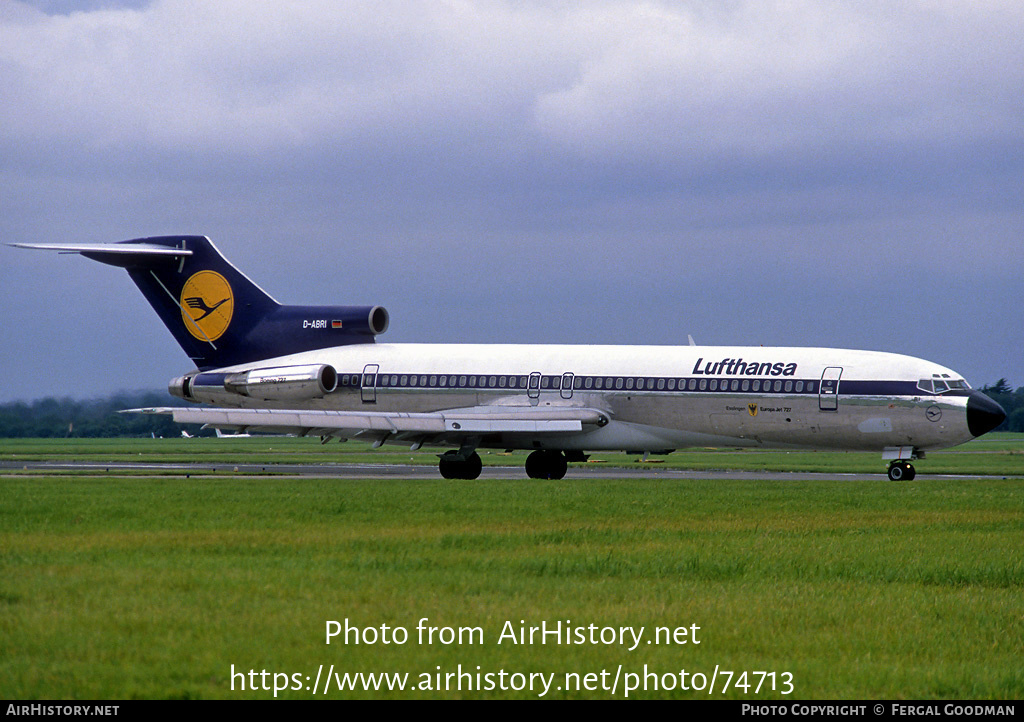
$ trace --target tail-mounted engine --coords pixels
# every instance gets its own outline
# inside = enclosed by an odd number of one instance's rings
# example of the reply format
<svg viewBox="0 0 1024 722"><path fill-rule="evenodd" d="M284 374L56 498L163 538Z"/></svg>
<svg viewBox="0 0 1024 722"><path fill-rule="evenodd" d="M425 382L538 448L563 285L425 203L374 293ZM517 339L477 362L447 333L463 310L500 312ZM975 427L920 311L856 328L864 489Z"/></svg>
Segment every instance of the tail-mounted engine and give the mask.
<svg viewBox="0 0 1024 722"><path fill-rule="evenodd" d="M168 388L171 395L191 401L206 402L230 402L232 396L241 396L255 399L301 401L321 398L337 389L338 376L334 367L327 363L254 369L235 373L209 372L195 373L173 379Z"/></svg>

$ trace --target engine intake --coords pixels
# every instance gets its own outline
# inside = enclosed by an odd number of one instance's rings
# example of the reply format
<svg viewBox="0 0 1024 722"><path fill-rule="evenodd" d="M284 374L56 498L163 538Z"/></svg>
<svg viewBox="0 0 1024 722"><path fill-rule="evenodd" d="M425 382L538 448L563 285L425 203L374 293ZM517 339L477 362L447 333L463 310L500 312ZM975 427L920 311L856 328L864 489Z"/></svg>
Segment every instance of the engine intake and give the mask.
<svg viewBox="0 0 1024 722"><path fill-rule="evenodd" d="M368 316L368 328L372 334L377 335L383 334L387 329L389 325L389 315L386 309L381 306L375 306L370 309Z"/></svg>

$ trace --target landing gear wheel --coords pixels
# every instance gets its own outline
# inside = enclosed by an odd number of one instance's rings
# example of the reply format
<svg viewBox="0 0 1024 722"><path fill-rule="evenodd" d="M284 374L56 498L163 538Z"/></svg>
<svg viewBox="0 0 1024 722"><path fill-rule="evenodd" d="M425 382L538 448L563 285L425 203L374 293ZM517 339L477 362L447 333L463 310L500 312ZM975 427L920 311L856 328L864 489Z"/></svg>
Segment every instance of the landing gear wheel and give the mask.
<svg viewBox="0 0 1024 722"><path fill-rule="evenodd" d="M888 471L888 478L893 481L909 481L915 479L916 471L911 463L904 461L897 461L890 464Z"/></svg>
<svg viewBox="0 0 1024 722"><path fill-rule="evenodd" d="M475 451L464 463L464 474L461 478L469 480L475 479L479 477L482 470L482 462L478 454Z"/></svg>
<svg viewBox="0 0 1024 722"><path fill-rule="evenodd" d="M452 479L457 478L457 469L459 462L453 459L449 459L442 456L439 462L438 468L441 475L444 479Z"/></svg>
<svg viewBox="0 0 1024 722"><path fill-rule="evenodd" d="M463 479L470 480L478 478L482 469L482 462L479 455L475 452L465 459L460 458L456 452L450 451L442 455L439 462L439 472L444 479Z"/></svg>
<svg viewBox="0 0 1024 722"><path fill-rule="evenodd" d="M546 478L544 471L544 456L545 452L539 451L535 451L528 456L525 463L525 470L529 478L534 479Z"/></svg>
<svg viewBox="0 0 1024 722"><path fill-rule="evenodd" d="M567 460L560 451L539 450L530 454L525 463L525 469L528 477L536 479L549 479L556 480L564 478L567 470Z"/></svg>

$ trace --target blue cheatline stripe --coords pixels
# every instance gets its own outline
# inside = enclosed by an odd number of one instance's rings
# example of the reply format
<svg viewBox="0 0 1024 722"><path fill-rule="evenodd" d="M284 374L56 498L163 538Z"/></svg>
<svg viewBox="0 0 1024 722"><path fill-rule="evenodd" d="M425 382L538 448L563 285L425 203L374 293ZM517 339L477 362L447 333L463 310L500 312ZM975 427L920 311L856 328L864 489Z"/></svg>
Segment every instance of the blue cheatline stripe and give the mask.
<svg viewBox="0 0 1024 722"><path fill-rule="evenodd" d="M575 375L573 379L573 392L629 392L649 394L708 393L749 394L818 395L820 379L747 379L692 377L605 376L587 376ZM430 374L381 372L376 375L375 389L448 389L498 391L507 390L526 391L530 374L507 375L489 374ZM882 380L851 380L838 382L838 393L843 396L951 396L964 394L955 391L938 394L924 392L912 381ZM340 374L339 387L360 387L364 378L361 373ZM541 378L541 390L556 391L561 388L562 375L546 375Z"/></svg>
<svg viewBox="0 0 1024 722"><path fill-rule="evenodd" d="M199 386L210 387L223 387L225 380L228 375L227 373L211 372L205 372L197 375L192 379L192 383L193 387Z"/></svg>

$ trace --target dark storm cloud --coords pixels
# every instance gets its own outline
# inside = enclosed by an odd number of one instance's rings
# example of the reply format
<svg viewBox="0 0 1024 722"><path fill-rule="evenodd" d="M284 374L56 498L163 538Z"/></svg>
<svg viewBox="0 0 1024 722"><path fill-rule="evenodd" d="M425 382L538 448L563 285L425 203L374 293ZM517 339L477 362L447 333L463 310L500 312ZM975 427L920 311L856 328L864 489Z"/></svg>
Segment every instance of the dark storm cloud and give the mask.
<svg viewBox="0 0 1024 722"><path fill-rule="evenodd" d="M5 241L115 240L164 232L208 233L240 267L283 301L385 303L393 313L391 340L673 343L693 332L701 342L856 346L913 353L950 365L979 383L1005 375L1022 385L1020 297L1024 137L1024 10L1012 2L585 3L426 2L385 4L197 2L95 3L73 9L54 2L0 5L0 208ZM7 249L0 269L3 333L14 379L0 388L0 398L104 391L117 385L159 385L188 364L120 271L83 261Z"/></svg>

